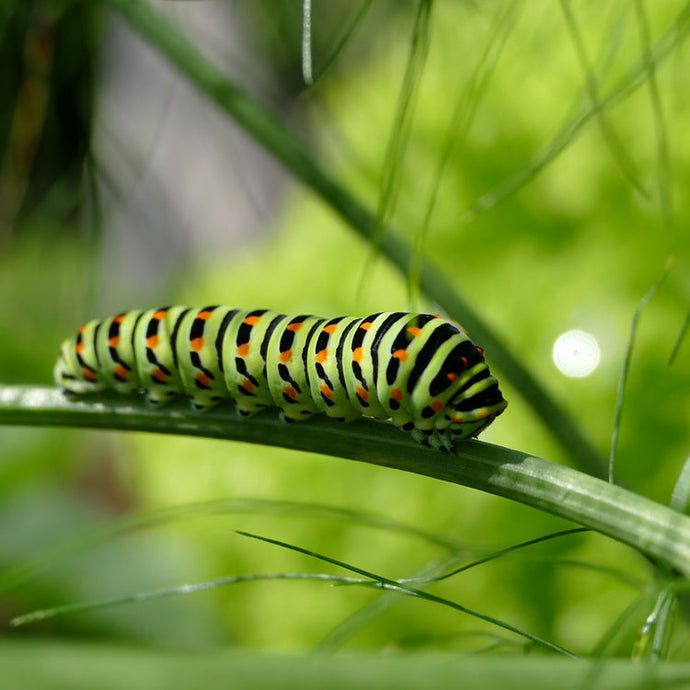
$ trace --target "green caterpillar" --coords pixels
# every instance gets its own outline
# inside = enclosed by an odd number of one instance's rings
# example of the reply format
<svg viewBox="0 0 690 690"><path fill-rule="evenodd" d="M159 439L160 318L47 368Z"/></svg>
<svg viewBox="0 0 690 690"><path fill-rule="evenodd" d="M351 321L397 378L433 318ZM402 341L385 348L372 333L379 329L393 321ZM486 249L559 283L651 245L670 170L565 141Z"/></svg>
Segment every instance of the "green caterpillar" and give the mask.
<svg viewBox="0 0 690 690"><path fill-rule="evenodd" d="M173 306L158 309L129 311L107 319L90 321L64 342L54 370L55 380L65 393L86 394L111 389L124 394L144 392L151 403L159 404L181 395L188 396L196 408L204 409L231 398L241 415L249 416L266 407L279 407L286 422L299 421L319 412L345 422L363 416L390 420L424 445L451 451L453 439L473 437L492 422L507 405L479 349L460 328L436 315L399 312L327 319L309 315L292 317L266 310L243 310L220 306L197 308Z"/></svg>

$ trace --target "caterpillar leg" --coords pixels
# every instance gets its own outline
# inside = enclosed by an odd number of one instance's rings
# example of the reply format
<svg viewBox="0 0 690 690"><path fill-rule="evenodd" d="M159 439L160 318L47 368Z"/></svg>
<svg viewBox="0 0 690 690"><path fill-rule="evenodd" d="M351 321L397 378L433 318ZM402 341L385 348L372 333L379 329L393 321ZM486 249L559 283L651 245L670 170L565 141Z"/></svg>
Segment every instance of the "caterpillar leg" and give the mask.
<svg viewBox="0 0 690 690"><path fill-rule="evenodd" d="M258 402L252 398L244 398L236 400L236 408L239 415L243 417L249 417L255 414L261 410L266 409L267 405L263 403Z"/></svg>
<svg viewBox="0 0 690 690"><path fill-rule="evenodd" d="M147 404L157 407L165 404L180 396L180 394L174 391L168 390L155 390L151 389L151 390L146 391L145 398Z"/></svg>
<svg viewBox="0 0 690 690"><path fill-rule="evenodd" d="M313 416L314 412L301 408L303 409L291 410L281 410L280 416L282 420L287 423L292 423L305 420L312 416Z"/></svg>
<svg viewBox="0 0 690 690"><path fill-rule="evenodd" d="M412 438L424 447L431 448L451 454L455 454L455 450L450 435L441 431L433 429L421 429L415 428L410 431Z"/></svg>

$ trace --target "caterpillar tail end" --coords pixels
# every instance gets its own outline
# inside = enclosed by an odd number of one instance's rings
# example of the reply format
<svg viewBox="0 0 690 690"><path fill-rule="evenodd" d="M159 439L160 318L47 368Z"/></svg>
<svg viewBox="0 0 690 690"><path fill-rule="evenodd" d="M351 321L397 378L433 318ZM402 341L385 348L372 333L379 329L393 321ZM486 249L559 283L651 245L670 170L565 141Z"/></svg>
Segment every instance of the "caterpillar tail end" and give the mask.
<svg viewBox="0 0 690 690"><path fill-rule="evenodd" d="M95 371L88 369L78 372L70 365L70 361L66 355L65 352L69 344L69 340L62 344L62 350L57 360L53 370L54 381L57 387L64 393L81 395L103 391L107 387L99 380Z"/></svg>

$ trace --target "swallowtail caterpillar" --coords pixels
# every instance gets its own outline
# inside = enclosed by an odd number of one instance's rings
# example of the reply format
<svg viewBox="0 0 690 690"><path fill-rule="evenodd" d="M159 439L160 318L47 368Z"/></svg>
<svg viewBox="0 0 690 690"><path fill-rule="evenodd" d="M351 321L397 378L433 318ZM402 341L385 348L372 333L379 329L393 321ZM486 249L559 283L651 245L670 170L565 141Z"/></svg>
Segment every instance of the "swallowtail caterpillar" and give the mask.
<svg viewBox="0 0 690 690"><path fill-rule="evenodd" d="M65 392L81 395L111 389L123 394L144 393L149 402L158 405L178 396L188 396L195 408L204 409L231 398L241 415L249 416L265 408L279 407L286 422L296 422L320 413L345 422L363 416L386 420L407 431L421 444L451 452L453 440L474 437L502 413L507 405L481 351L458 326L436 315L400 312L326 319L310 315L288 316L273 311L235 309L223 306L196 308L172 306L158 309L129 311L106 319L90 321L63 343L54 371L56 384Z"/></svg>

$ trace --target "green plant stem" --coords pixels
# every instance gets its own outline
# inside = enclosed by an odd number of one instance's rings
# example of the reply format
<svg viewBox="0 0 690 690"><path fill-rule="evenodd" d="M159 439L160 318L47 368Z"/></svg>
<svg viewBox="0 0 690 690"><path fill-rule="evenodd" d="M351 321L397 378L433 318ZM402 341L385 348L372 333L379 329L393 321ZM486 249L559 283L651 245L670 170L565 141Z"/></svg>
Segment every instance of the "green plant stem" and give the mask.
<svg viewBox="0 0 690 690"><path fill-rule="evenodd" d="M373 237L377 226L375 216L321 168L303 145L277 118L235 84L218 68L206 59L166 16L141 0L104 0L115 10L153 47L159 51L205 95L238 123L254 139L266 149L294 175L318 195L354 230L369 241ZM541 384L461 296L435 266L425 260L420 269L420 284L425 294L465 328L487 352L491 361L510 381L536 413L577 467L593 475L606 476L604 460L574 423L564 408L554 400ZM414 256L408 244L388 230L380 235L380 251L406 276L413 268Z"/></svg>
<svg viewBox="0 0 690 690"><path fill-rule="evenodd" d="M276 410L267 411L250 419L240 418L231 406L219 407L205 413L193 412L186 402L173 403L161 409L147 406L143 399L106 395L77 400L69 399L54 388L18 386L0 387L0 424L27 425L74 426L167 433L236 440L320 453L402 470L474 488L508 498L573 521L628 545L690 577L690 518L646 498L573 469L513 450L477 441L467 441L457 444L457 454L452 456L417 446L409 436L390 425L363 419L344 426L321 416L291 426L282 422Z"/></svg>

